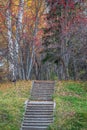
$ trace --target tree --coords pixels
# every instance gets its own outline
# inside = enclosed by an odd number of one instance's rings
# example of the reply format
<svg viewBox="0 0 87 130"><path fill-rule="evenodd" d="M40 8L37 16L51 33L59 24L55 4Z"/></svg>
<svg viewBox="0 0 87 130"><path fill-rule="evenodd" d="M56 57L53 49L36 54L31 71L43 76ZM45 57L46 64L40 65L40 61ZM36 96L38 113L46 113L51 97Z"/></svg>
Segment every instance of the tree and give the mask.
<svg viewBox="0 0 87 130"><path fill-rule="evenodd" d="M62 0L64 1L60 1L54 0L56 1L50 0L48 2L48 5L50 10L47 16L47 28L44 29L44 34L45 34L43 38L43 42L45 54L45 58L44 61L48 60L52 62L57 64L58 68L58 75L59 79L68 79L70 77L69 74L69 62L73 54L73 52L72 54L73 48L71 42L75 37L74 32L75 34L76 29L76 27L78 31L80 26L81 27L79 23L81 23L81 18L83 22L86 18L83 14L83 2L82 3L78 1L72 1L74 0L69 1L69 0L68 1ZM82 14L83 16L83 18L82 19ZM73 44L74 45L77 43ZM84 25L85 27L85 24ZM79 45L80 47L80 44Z"/></svg>
<svg viewBox="0 0 87 130"><path fill-rule="evenodd" d="M3 36L3 39L7 38L6 39L6 40L8 47L8 53L9 71L11 76L10 76L12 80L21 79L27 79L27 80L31 78L32 72L31 74L34 65L35 63L35 59L37 59L36 49L40 48L40 43L41 35L43 35L38 33L41 32L41 27L43 23L39 23L44 20L43 19L42 16L44 11L45 5L45 1L39 0L31 1L33 0L26 1L22 0L18 1L11 0L9 1L4 1L2 7L3 13L0 14L3 14L4 20L2 21L4 21L2 25L5 25L5 32ZM1 30L2 34L4 32L3 29ZM6 38L6 34L7 32L7 36Z"/></svg>
<svg viewBox="0 0 87 130"><path fill-rule="evenodd" d="M19 50L18 52L19 48L20 37L20 33L22 30L22 26L23 12L24 4L24 0L20 0L19 3L19 7L18 14L16 22L16 32L15 41L13 41L12 30L12 17L11 6L12 2L11 4L12 1L10 0L7 7L6 12L6 17L7 27L8 33L7 31L8 37L8 44L9 58L9 70L11 74L12 80L16 80L16 79L18 75L18 56Z"/></svg>

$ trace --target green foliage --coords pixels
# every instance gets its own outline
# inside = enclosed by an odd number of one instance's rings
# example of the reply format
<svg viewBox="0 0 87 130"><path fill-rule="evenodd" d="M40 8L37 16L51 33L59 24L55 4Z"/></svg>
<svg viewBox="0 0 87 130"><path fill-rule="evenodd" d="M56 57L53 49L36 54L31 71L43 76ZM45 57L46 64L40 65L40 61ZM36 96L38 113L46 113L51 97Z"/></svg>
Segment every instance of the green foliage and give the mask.
<svg viewBox="0 0 87 130"><path fill-rule="evenodd" d="M51 61L53 59L53 55L48 53L47 53L45 57L42 62L44 63L48 61Z"/></svg>
<svg viewBox="0 0 87 130"><path fill-rule="evenodd" d="M57 80L58 78L56 74L52 71L50 74L50 79L53 80Z"/></svg>

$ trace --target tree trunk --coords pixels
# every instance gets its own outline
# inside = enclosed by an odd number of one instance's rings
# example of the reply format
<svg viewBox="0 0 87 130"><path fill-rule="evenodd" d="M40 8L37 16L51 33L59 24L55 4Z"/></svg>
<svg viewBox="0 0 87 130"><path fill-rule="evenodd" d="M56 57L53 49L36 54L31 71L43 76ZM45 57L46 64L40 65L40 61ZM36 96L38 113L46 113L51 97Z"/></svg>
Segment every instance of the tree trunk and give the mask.
<svg viewBox="0 0 87 130"><path fill-rule="evenodd" d="M74 79L77 80L79 79L78 76L77 68L76 63L76 61L74 57L73 58L74 71Z"/></svg>
<svg viewBox="0 0 87 130"><path fill-rule="evenodd" d="M8 44L9 58L9 71L11 75L10 79L11 77L11 80L16 80L15 66L15 62L14 49L14 44L12 38L12 31L11 18L11 11L9 7L6 12L6 21L8 32L7 31L8 40Z"/></svg>
<svg viewBox="0 0 87 130"><path fill-rule="evenodd" d="M19 49L21 41L22 27L22 23L24 8L24 0L20 0L19 2L19 6L17 18L16 25L16 33L15 46L16 59L17 67L17 74L18 76L20 72L20 68L18 67L20 67L18 63L19 51ZM20 58L21 58L21 57L20 56Z"/></svg>
<svg viewBox="0 0 87 130"><path fill-rule="evenodd" d="M32 45L32 49L30 62L28 70L27 80L30 79L31 73L33 67L33 63L35 56L35 41L36 43L35 39L33 39ZM36 18L35 25L33 33L33 38L36 38L36 37L38 30L39 19L38 16L38 12L36 12Z"/></svg>

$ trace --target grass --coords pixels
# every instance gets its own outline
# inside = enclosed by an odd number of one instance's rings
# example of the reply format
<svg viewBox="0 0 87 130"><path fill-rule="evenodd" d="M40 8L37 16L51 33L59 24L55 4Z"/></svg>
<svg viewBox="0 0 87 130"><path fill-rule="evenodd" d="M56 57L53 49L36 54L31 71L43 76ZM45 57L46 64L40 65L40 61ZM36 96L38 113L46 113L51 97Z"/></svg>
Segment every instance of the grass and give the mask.
<svg viewBox="0 0 87 130"><path fill-rule="evenodd" d="M28 99L29 95L29 91L31 86L31 82L29 81L20 81L15 84L17 85L15 85L12 83L11 82L5 83L0 84L0 130L19 130L20 128L23 116L24 108L25 110L24 106L24 102Z"/></svg>
<svg viewBox="0 0 87 130"><path fill-rule="evenodd" d="M54 93L53 97L56 103L56 108L54 114L54 122L49 128L49 130L87 130L87 82L82 82L66 81L59 82L61 81L57 81L56 84L55 95ZM12 83L11 82L5 83L0 84L0 130L19 130L21 125L24 109L25 111L24 103L29 97L31 86L31 82L29 81L20 81L15 85Z"/></svg>
<svg viewBox="0 0 87 130"><path fill-rule="evenodd" d="M64 81L62 82L57 82L56 87L56 89L54 99L56 103L56 111L54 113L54 124L51 126L50 126L49 130L87 130L87 82L80 82L68 81L64 82Z"/></svg>

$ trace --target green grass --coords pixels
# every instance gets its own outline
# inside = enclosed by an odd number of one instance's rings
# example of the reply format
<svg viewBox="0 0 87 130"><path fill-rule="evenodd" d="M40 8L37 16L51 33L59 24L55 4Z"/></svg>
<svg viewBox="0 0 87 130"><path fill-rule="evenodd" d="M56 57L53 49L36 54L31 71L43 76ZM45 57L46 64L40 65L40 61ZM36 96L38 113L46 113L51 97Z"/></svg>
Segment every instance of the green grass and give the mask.
<svg viewBox="0 0 87 130"><path fill-rule="evenodd" d="M56 108L54 114L54 122L50 127L49 125L49 130L87 130L87 82L83 82L65 81L67 82L63 81L62 82L58 81L56 84L55 95L54 93L53 97L56 103ZM18 82L17 82L16 86L12 83L4 83L0 84L0 130L19 130L20 128L23 117L23 113L25 109L24 107L24 103L29 97L29 92L31 88L31 82L29 81L20 81Z"/></svg>
<svg viewBox="0 0 87 130"><path fill-rule="evenodd" d="M76 82L70 81L66 82L62 81L64 82L57 82L56 87L56 89L54 99L56 103L56 111L54 113L55 118L54 119L54 124L51 126L50 126L49 130L87 130L87 82Z"/></svg>
<svg viewBox="0 0 87 130"><path fill-rule="evenodd" d="M31 84L31 82L27 81L19 81L21 82L17 82L16 86L12 83L6 83L0 84L0 130L19 130L20 128L23 116L24 108L25 110L24 105L24 103L27 99L29 96L29 92Z"/></svg>

